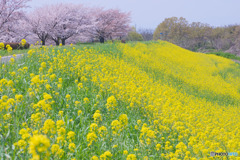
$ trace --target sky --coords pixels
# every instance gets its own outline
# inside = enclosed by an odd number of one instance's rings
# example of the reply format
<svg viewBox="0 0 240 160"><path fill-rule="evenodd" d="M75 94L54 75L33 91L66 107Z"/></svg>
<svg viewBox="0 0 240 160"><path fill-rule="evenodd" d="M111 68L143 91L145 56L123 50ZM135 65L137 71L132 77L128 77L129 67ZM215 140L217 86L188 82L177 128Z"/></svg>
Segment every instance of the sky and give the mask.
<svg viewBox="0 0 240 160"><path fill-rule="evenodd" d="M240 7L240 0L33 0L27 4L33 9L47 4L66 3L71 3L82 4L86 6L92 7L96 6L101 7L108 9L112 8L127 12L131 12L131 25L136 27L138 29L154 29L166 18L173 17L182 17L186 18L188 22L199 22L206 23L212 26L222 26L236 24L240 24L240 13L239 15Z"/></svg>

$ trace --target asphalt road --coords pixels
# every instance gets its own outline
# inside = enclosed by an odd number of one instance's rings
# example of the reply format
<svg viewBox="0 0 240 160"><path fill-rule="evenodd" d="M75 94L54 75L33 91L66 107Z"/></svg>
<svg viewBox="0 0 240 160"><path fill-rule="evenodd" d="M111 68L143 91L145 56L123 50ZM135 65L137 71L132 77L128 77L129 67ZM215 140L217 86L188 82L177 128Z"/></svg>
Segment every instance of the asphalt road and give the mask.
<svg viewBox="0 0 240 160"><path fill-rule="evenodd" d="M11 55L12 56L7 56L1 57L1 62L4 63L8 63L12 57L13 58L16 60L22 58L24 54L17 54L16 57L15 57Z"/></svg>

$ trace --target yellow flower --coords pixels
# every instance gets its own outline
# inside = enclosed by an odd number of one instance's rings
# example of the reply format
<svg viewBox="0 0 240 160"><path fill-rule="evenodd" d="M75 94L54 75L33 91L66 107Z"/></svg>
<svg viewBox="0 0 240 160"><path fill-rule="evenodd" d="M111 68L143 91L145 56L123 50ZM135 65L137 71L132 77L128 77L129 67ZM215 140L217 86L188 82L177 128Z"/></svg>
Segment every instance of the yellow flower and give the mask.
<svg viewBox="0 0 240 160"><path fill-rule="evenodd" d="M1 42L0 45L0 50L4 49L4 43Z"/></svg>
<svg viewBox="0 0 240 160"><path fill-rule="evenodd" d="M138 125L141 124L141 120L137 120L137 123Z"/></svg>
<svg viewBox="0 0 240 160"><path fill-rule="evenodd" d="M50 146L50 140L44 135L34 135L34 136L30 138L29 145L29 153L33 155L37 155L37 153L43 153L47 151L48 151L48 149Z"/></svg>
<svg viewBox="0 0 240 160"><path fill-rule="evenodd" d="M66 129L62 127L57 130L58 132L59 137L60 136L64 136L66 132Z"/></svg>
<svg viewBox="0 0 240 160"><path fill-rule="evenodd" d="M21 149L25 149L26 145L27 147L27 142L23 140L19 140L17 143L17 144L20 148Z"/></svg>
<svg viewBox="0 0 240 160"><path fill-rule="evenodd" d="M67 101L68 99L69 101L71 97L68 93L66 96Z"/></svg>
<svg viewBox="0 0 240 160"><path fill-rule="evenodd" d="M187 146L182 142L181 142L176 145L176 149L183 150L181 151L186 152L187 148Z"/></svg>
<svg viewBox="0 0 240 160"><path fill-rule="evenodd" d="M62 84L57 84L58 89L61 89L62 88Z"/></svg>
<svg viewBox="0 0 240 160"><path fill-rule="evenodd" d="M134 128L137 130L139 129L137 125L136 124Z"/></svg>
<svg viewBox="0 0 240 160"><path fill-rule="evenodd" d="M11 76L14 76L12 77L16 76L16 72L11 72ZM0 59L1 61L1 56Z"/></svg>
<svg viewBox="0 0 240 160"><path fill-rule="evenodd" d="M10 58L10 62L13 63L15 62L15 59L14 58ZM10 51L12 50L7 50Z"/></svg>
<svg viewBox="0 0 240 160"><path fill-rule="evenodd" d="M59 158L63 158L62 157L64 154L64 150L63 149L59 149L57 153L57 156L58 154Z"/></svg>
<svg viewBox="0 0 240 160"><path fill-rule="evenodd" d="M62 77L61 79L60 77L58 80L59 83L62 83L63 81Z"/></svg>
<svg viewBox="0 0 240 160"><path fill-rule="evenodd" d="M52 96L46 93L44 93L43 96L45 100L53 99L52 98ZM50 87L51 87L51 86L50 85Z"/></svg>
<svg viewBox="0 0 240 160"><path fill-rule="evenodd" d="M77 107L81 102L77 101L73 102L76 104L73 104Z"/></svg>
<svg viewBox="0 0 240 160"><path fill-rule="evenodd" d="M58 138L57 136L57 143L62 144L66 143L65 142L65 138L63 136L59 136Z"/></svg>
<svg viewBox="0 0 240 160"><path fill-rule="evenodd" d="M64 126L65 122L63 120L59 120L56 122L57 128L57 129L62 128L60 127Z"/></svg>
<svg viewBox="0 0 240 160"><path fill-rule="evenodd" d="M78 110L78 116L83 113L82 112L81 110Z"/></svg>
<svg viewBox="0 0 240 160"><path fill-rule="evenodd" d="M78 86L78 90L82 90L80 89L83 88L83 84L81 83L79 83Z"/></svg>
<svg viewBox="0 0 240 160"><path fill-rule="evenodd" d="M47 90L50 90L52 88L49 84L45 84L47 85L45 86Z"/></svg>
<svg viewBox="0 0 240 160"><path fill-rule="evenodd" d="M146 142L149 146L151 144L151 140L152 139L148 138L147 137Z"/></svg>
<svg viewBox="0 0 240 160"><path fill-rule="evenodd" d="M157 144L156 147L156 149L158 152L161 148L161 144Z"/></svg>
<svg viewBox="0 0 240 160"><path fill-rule="evenodd" d="M87 142L89 142L88 146L92 145L92 143L97 141L97 136L93 131L92 133L88 133L87 138Z"/></svg>
<svg viewBox="0 0 240 160"><path fill-rule="evenodd" d="M101 120L102 122L102 117L99 110L97 110L94 114L93 116L94 120L94 122L99 123Z"/></svg>
<svg viewBox="0 0 240 160"><path fill-rule="evenodd" d="M138 148L135 148L134 151L138 151Z"/></svg>
<svg viewBox="0 0 240 160"><path fill-rule="evenodd" d="M23 99L23 95L15 95L15 98L17 102L21 102Z"/></svg>
<svg viewBox="0 0 240 160"><path fill-rule="evenodd" d="M128 122L128 118L126 114L123 114L119 116L119 120L122 126L123 127L127 126Z"/></svg>
<svg viewBox="0 0 240 160"><path fill-rule="evenodd" d="M12 98L11 98L7 100L7 104L13 106L15 104L15 100Z"/></svg>
<svg viewBox="0 0 240 160"><path fill-rule="evenodd" d="M106 151L104 154L108 157L112 157L112 155L110 151Z"/></svg>
<svg viewBox="0 0 240 160"><path fill-rule="evenodd" d="M110 111L111 109L114 110L117 105L117 101L115 97L113 96L109 97L107 100L107 104L106 105L108 110Z"/></svg>
<svg viewBox="0 0 240 160"><path fill-rule="evenodd" d="M43 129L45 134L48 134L48 132L52 132L50 133L55 134L56 132L55 126L55 122L51 119L49 119L45 121L44 124Z"/></svg>
<svg viewBox="0 0 240 160"><path fill-rule="evenodd" d="M117 134L118 132L121 128L121 123L117 120L114 120L114 122L113 120L111 124L112 128L113 132L112 130L113 134Z"/></svg>
<svg viewBox="0 0 240 160"><path fill-rule="evenodd" d="M84 98L84 104L89 104L90 102L90 100L88 98Z"/></svg>
<svg viewBox="0 0 240 160"><path fill-rule="evenodd" d="M148 156L144 156L143 159L144 160L148 160Z"/></svg>
<svg viewBox="0 0 240 160"><path fill-rule="evenodd" d="M127 155L128 153L127 149L126 151L125 149L123 152L124 155Z"/></svg>
<svg viewBox="0 0 240 160"><path fill-rule="evenodd" d="M84 76L82 76L81 79L81 81L86 82L87 80L88 79Z"/></svg>
<svg viewBox="0 0 240 160"><path fill-rule="evenodd" d="M110 151L105 151L107 152L103 152L105 153L101 155L100 158L102 160L107 160L111 159L112 155Z"/></svg>
<svg viewBox="0 0 240 160"><path fill-rule="evenodd" d="M67 139L71 140L70 141L75 139L75 134L76 136L75 132L71 131L69 131L67 135Z"/></svg>
<svg viewBox="0 0 240 160"><path fill-rule="evenodd" d="M41 82L40 80L40 76L39 75L35 75L37 76L32 77L31 82L34 82L32 83L37 84Z"/></svg>
<svg viewBox="0 0 240 160"><path fill-rule="evenodd" d="M6 45L7 51L10 52L12 51L12 47L10 45ZM10 60L10 62L12 58L13 59L14 60L12 57Z"/></svg>
<svg viewBox="0 0 240 160"><path fill-rule="evenodd" d="M96 123L92 123L90 126L90 132L95 132L97 130L98 126Z"/></svg>
<svg viewBox="0 0 240 160"><path fill-rule="evenodd" d="M100 128L99 126L98 132L101 138L102 137L104 136L107 135L107 128L105 126L101 126Z"/></svg>
<svg viewBox="0 0 240 160"><path fill-rule="evenodd" d="M61 147L57 144L53 144L51 148L51 152L54 154L57 153L60 148Z"/></svg>
<svg viewBox="0 0 240 160"><path fill-rule="evenodd" d="M59 115L62 116L63 116L63 111L59 111Z"/></svg>
<svg viewBox="0 0 240 160"><path fill-rule="evenodd" d="M38 135L40 133L38 132L40 131L36 130L31 133L34 135Z"/></svg>
<svg viewBox="0 0 240 160"><path fill-rule="evenodd" d="M3 102L4 100L5 102L8 98L8 96L4 95L2 97Z"/></svg>
<svg viewBox="0 0 240 160"><path fill-rule="evenodd" d="M50 77L51 81L53 81L56 77L55 73L54 75L53 73Z"/></svg>
<svg viewBox="0 0 240 160"><path fill-rule="evenodd" d="M25 46L26 42L26 40L24 39L21 40L21 45L24 46Z"/></svg>
<svg viewBox="0 0 240 160"><path fill-rule="evenodd" d="M69 150L72 152L74 152L76 148L76 145L74 143L70 143L69 146Z"/></svg>
<svg viewBox="0 0 240 160"><path fill-rule="evenodd" d="M46 62L42 62L41 65L42 68L46 68Z"/></svg>
<svg viewBox="0 0 240 160"><path fill-rule="evenodd" d="M130 154L127 156L127 160L137 160L137 158L135 154Z"/></svg>
<svg viewBox="0 0 240 160"><path fill-rule="evenodd" d="M3 115L3 119L6 121L10 119L11 118L11 114L10 113L6 113L8 114Z"/></svg>
<svg viewBox="0 0 240 160"><path fill-rule="evenodd" d="M97 156L93 156L92 155L91 160L98 160L98 157Z"/></svg>

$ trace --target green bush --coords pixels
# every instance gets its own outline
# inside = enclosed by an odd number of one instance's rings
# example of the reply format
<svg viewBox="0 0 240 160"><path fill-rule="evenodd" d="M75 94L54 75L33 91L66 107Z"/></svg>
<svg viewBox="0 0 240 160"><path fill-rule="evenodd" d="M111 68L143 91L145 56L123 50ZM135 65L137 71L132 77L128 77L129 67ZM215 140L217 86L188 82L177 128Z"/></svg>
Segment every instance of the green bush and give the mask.
<svg viewBox="0 0 240 160"><path fill-rule="evenodd" d="M240 57L237 56L233 54L224 52L210 52L206 54L215 54L215 55L227 58L231 59L240 60Z"/></svg>
<svg viewBox="0 0 240 160"><path fill-rule="evenodd" d="M135 31L130 31L128 34L127 38L125 39L128 41L143 41L143 39L142 35L138 33Z"/></svg>
<svg viewBox="0 0 240 160"><path fill-rule="evenodd" d="M20 50L25 49L29 49L30 45L29 43L25 43L24 46L20 43L4 43L4 49L7 49L6 46L9 45L11 46L13 50Z"/></svg>

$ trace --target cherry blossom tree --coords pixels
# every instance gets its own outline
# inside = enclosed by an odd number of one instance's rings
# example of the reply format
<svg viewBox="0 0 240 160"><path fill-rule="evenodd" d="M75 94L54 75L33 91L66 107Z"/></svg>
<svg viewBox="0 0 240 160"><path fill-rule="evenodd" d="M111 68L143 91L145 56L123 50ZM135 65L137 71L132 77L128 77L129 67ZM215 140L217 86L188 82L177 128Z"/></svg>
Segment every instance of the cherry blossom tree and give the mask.
<svg viewBox="0 0 240 160"><path fill-rule="evenodd" d="M64 46L67 40L73 42L79 41L81 39L91 39L95 38L99 39L103 43L107 39L120 39L126 35L130 29L129 25L130 21L130 14L122 12L117 9L105 10L97 8L88 8L81 5L65 4L46 5L42 7L36 9L31 12L25 16L24 12L20 9L26 7L26 3L30 0L0 0L1 7L0 14L0 40L3 39L3 31L5 36L9 40L15 37L15 40L21 39L29 37L33 39L37 38L41 40L43 45L45 45L47 40L53 40L58 46L61 42Z"/></svg>
<svg viewBox="0 0 240 160"><path fill-rule="evenodd" d="M31 0L0 0L0 40L2 41L12 39L10 38L14 36L16 29L16 24L21 23L23 23L18 21L22 20L25 17L22 9L27 7L26 3Z"/></svg>
<svg viewBox="0 0 240 160"><path fill-rule="evenodd" d="M54 5L48 6L48 10L46 13L50 16L49 21L50 19L49 32L49 37L57 44L55 45L59 45L60 43L61 38L64 38L64 44L66 39L71 37L72 36L76 33L76 30L74 30L76 26L70 25L71 21L72 23L71 18L75 19L72 17L70 17L71 13L73 13L70 8L72 7L62 4L56 4L58 5ZM66 38L64 37L65 35L66 37Z"/></svg>
<svg viewBox="0 0 240 160"><path fill-rule="evenodd" d="M89 35L93 38L97 38L102 44L107 39L114 39L118 38L120 39L125 36L126 36L128 32L130 29L129 22L130 24L130 13L121 12L121 11L117 9L113 9L107 10L97 9L99 10L94 10L92 13L94 16L95 17L93 21L94 24L92 28L88 31Z"/></svg>
<svg viewBox="0 0 240 160"><path fill-rule="evenodd" d="M11 32L9 32L5 33L5 36L4 41L9 42L19 42L23 39L27 39L31 38L32 40L32 37L29 37L32 35L30 31L29 33L29 29L26 17L23 17L23 18L15 22L14 25L11 26ZM27 42L29 42L28 40Z"/></svg>
<svg viewBox="0 0 240 160"><path fill-rule="evenodd" d="M36 9L32 12L28 14L28 27L30 32L34 35L38 37L38 39L40 39L42 43L42 45L44 45L46 44L46 40L50 38L49 34L52 30L53 27L54 29L54 19L50 11L51 10L50 6L45 6Z"/></svg>
<svg viewBox="0 0 240 160"><path fill-rule="evenodd" d="M90 27L92 21L91 20L90 14L88 14L89 10L88 8L81 6L83 5L61 4L57 4L55 5L51 5L42 7L37 9L32 13L29 14L29 21L31 28L32 33L37 35L40 40L41 40L43 45L44 45L46 40L49 39L53 40L56 44L56 45L60 45L60 40L64 46L65 44L67 39L71 38L72 40L80 34L84 32L88 27Z"/></svg>

